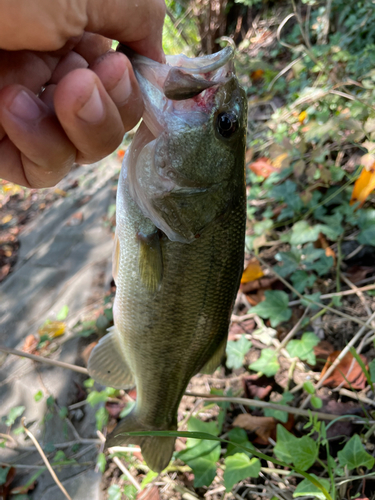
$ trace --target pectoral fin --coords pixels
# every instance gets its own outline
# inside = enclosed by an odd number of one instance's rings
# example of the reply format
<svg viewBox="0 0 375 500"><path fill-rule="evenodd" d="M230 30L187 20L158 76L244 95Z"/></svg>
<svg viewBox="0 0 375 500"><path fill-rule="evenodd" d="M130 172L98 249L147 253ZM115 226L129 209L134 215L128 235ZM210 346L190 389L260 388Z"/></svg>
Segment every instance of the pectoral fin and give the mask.
<svg viewBox="0 0 375 500"><path fill-rule="evenodd" d="M139 232L137 236L139 241L139 271L142 282L150 292L155 292L158 288L162 280L163 266L161 245L160 244L160 239L158 231L152 232L154 233L145 236Z"/></svg>
<svg viewBox="0 0 375 500"><path fill-rule="evenodd" d="M135 385L133 375L125 360L115 334L115 327L109 329L109 333L102 338L92 352L89 359L88 366L88 371L90 376L103 385L119 389L131 388Z"/></svg>
<svg viewBox="0 0 375 500"><path fill-rule="evenodd" d="M224 338L224 339L212 356L199 371L199 373L206 374L212 374L220 364L224 357L226 348L227 341L227 337Z"/></svg>

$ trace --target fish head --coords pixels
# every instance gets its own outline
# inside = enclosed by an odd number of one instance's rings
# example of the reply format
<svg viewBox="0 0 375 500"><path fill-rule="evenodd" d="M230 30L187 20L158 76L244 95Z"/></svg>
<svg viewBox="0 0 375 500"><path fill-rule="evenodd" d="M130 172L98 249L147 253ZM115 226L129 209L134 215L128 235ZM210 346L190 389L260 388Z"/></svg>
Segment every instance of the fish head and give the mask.
<svg viewBox="0 0 375 500"><path fill-rule="evenodd" d="M245 94L233 72L232 49L228 48L214 55L193 59L182 56L167 57L167 64L161 64L138 55L131 59L143 96L145 108L143 120L125 160L129 185L130 194L146 216L173 241L192 243L206 226L229 209L239 191L243 191L244 181L244 159L247 116L247 103Z"/></svg>

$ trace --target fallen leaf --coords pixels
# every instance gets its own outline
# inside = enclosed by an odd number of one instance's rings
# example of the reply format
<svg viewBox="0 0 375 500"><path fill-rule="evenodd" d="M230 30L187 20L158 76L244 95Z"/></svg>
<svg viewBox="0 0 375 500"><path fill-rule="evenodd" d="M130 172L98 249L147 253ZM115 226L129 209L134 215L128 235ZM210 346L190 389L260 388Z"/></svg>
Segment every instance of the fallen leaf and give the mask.
<svg viewBox="0 0 375 500"><path fill-rule="evenodd" d="M18 194L23 191L22 190L22 189L19 185L11 183L9 183L3 186L3 191L11 196Z"/></svg>
<svg viewBox="0 0 375 500"><path fill-rule="evenodd" d="M276 282L278 278L274 277L265 277L249 282L245 283L241 285L241 290L245 293L251 292L260 289L266 290L271 288L272 284Z"/></svg>
<svg viewBox="0 0 375 500"><path fill-rule="evenodd" d="M288 157L288 153L283 153L279 155L272 160L272 165L277 169L279 169L283 167L286 167L285 161Z"/></svg>
<svg viewBox="0 0 375 500"><path fill-rule="evenodd" d="M2 481L2 484L0 484L0 497L4 499L5 500L9 498L8 496L10 491L10 486L16 474L16 470L14 467L10 467L0 466L0 473Z"/></svg>
<svg viewBox="0 0 375 500"><path fill-rule="evenodd" d="M254 293L246 295L246 298L250 305L253 306L254 306L264 301L265 299L265 291L264 289L260 289L255 293Z"/></svg>
<svg viewBox="0 0 375 500"><path fill-rule="evenodd" d="M60 336L64 334L65 333L66 325L64 322L58 321L50 321L46 323L43 326L38 329L38 334L41 336L46 335L50 338L55 338Z"/></svg>
<svg viewBox="0 0 375 500"><path fill-rule="evenodd" d="M256 373L252 375L250 375L243 379L243 383L245 395L247 399L253 399L258 398L259 400L263 400L269 395L272 390L272 386L271 384L273 380L272 378L269 378L264 375L259 377Z"/></svg>
<svg viewBox="0 0 375 500"><path fill-rule="evenodd" d="M54 190L54 193L63 197L66 197L68 193L65 191L61 189L56 187Z"/></svg>
<svg viewBox="0 0 375 500"><path fill-rule="evenodd" d="M250 74L251 79L254 81L258 81L263 78L264 72L264 70L262 69L258 69L254 71Z"/></svg>
<svg viewBox="0 0 375 500"><path fill-rule="evenodd" d="M145 490L138 492L136 499L139 500L160 500L159 490L157 486L152 486L148 488L146 486Z"/></svg>
<svg viewBox="0 0 375 500"><path fill-rule="evenodd" d="M241 281L241 285L242 284L254 281L264 276L264 274L258 260L254 258L249 261L249 262L244 271L242 275Z"/></svg>
<svg viewBox="0 0 375 500"><path fill-rule="evenodd" d="M76 212L69 218L65 225L70 226L76 226L80 224L83 220L83 213L81 212Z"/></svg>
<svg viewBox="0 0 375 500"><path fill-rule="evenodd" d="M277 421L272 417L261 417L255 416L248 414L239 414L233 422L233 426L242 428L250 432L254 433L263 441L267 444L272 432L276 429L276 425Z"/></svg>
<svg viewBox="0 0 375 500"><path fill-rule="evenodd" d="M339 386L349 389L354 389L361 390L365 388L367 384L366 377L358 363L350 352L344 356L333 372L323 383L324 386L335 387ZM321 379L325 373L342 351L334 351L328 358L326 363L321 373ZM360 355L361 358L367 369L367 359L364 355Z"/></svg>
<svg viewBox="0 0 375 500"><path fill-rule="evenodd" d="M316 367L320 366L319 365L319 363L322 367L324 362L325 363L330 355L334 352L334 348L332 344L326 340L322 340L313 348L316 359Z"/></svg>
<svg viewBox="0 0 375 500"><path fill-rule="evenodd" d="M298 117L298 121L301 123L303 123L307 117L307 113L305 110L301 112Z"/></svg>
<svg viewBox="0 0 375 500"><path fill-rule="evenodd" d="M11 489L10 494L13 495L25 495L30 491L34 490L34 489L36 485L36 481L31 482L33 483L27 483L27 485L19 486Z"/></svg>
<svg viewBox="0 0 375 500"><path fill-rule="evenodd" d="M365 279L367 275L374 272L375 271L375 267L355 265L346 270L345 275L351 282L355 284L356 283Z"/></svg>
<svg viewBox="0 0 375 500"><path fill-rule="evenodd" d="M362 170L359 178L355 181L351 198L350 205L359 202L359 208L363 205L367 198L375 188L375 163L372 163L368 170L365 166Z"/></svg>
<svg viewBox="0 0 375 500"><path fill-rule="evenodd" d="M11 214L9 214L5 215L1 220L1 223L4 224L6 224L12 220L12 218L13 218Z"/></svg>
<svg viewBox="0 0 375 500"><path fill-rule="evenodd" d="M270 174L274 172L278 172L279 170L272 164L270 159L265 157L260 157L262 158L259 158L254 162L249 165L249 169L254 173L266 179L270 176Z"/></svg>
<svg viewBox="0 0 375 500"><path fill-rule="evenodd" d="M125 403L115 402L108 402L108 401L105 403L105 407L111 417L115 419L118 419L121 412L125 407Z"/></svg>
<svg viewBox="0 0 375 500"><path fill-rule="evenodd" d="M38 340L35 335L31 334L29 334L26 338L24 344L22 348L22 351L27 352L33 354L36 352L38 344Z"/></svg>

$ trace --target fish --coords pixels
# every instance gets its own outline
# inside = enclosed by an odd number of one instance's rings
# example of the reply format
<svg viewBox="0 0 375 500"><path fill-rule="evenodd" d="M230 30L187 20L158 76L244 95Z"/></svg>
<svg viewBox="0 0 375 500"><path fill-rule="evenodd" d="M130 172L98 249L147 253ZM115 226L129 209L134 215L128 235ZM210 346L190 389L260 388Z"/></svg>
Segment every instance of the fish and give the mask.
<svg viewBox="0 0 375 500"><path fill-rule="evenodd" d="M244 164L247 118L247 98L233 71L233 48L227 47L218 53L193 59L183 55L168 56L163 64L133 53L131 60L144 100L143 119L125 155L119 179L116 205L116 227L113 257L113 274L117 289L113 306L114 325L95 347L89 359L88 370L91 377L101 384L120 389L136 387L137 395L135 406L118 424L107 439L107 446L130 444L140 445L144 460L150 469L160 472L168 465L174 450L175 436L133 436L126 433L146 431L176 431L178 407L191 378L198 373L212 373L224 358L231 315L243 269L246 213L245 169Z"/></svg>

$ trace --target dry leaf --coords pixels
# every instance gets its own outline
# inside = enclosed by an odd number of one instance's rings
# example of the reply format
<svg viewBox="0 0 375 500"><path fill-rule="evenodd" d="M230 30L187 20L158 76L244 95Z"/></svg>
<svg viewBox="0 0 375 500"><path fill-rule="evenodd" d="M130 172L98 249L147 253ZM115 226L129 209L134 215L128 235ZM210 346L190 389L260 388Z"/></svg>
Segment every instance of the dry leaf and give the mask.
<svg viewBox="0 0 375 500"><path fill-rule="evenodd" d="M375 267L365 266L359 266L355 265L346 270L345 275L351 282L355 284L356 283L361 281L366 278L367 275L374 272L375 271Z"/></svg>
<svg viewBox="0 0 375 500"><path fill-rule="evenodd" d="M4 224L6 224L12 220L12 218L13 218L11 214L9 214L5 215L1 220L1 223Z"/></svg>
<svg viewBox="0 0 375 500"><path fill-rule="evenodd" d="M363 205L367 198L375 188L375 163L372 163L371 167L368 169L364 167L359 177L355 182L350 202L350 205L359 202L359 208Z"/></svg>
<svg viewBox="0 0 375 500"><path fill-rule="evenodd" d="M121 412L125 407L125 403L115 402L111 402L108 401L105 403L105 407L111 417L115 419L118 419Z"/></svg>
<svg viewBox="0 0 375 500"><path fill-rule="evenodd" d="M160 500L159 490L157 486L153 486L149 487L146 487L146 489L142 491L140 491L137 495L137 500Z"/></svg>
<svg viewBox="0 0 375 500"><path fill-rule="evenodd" d="M254 281L264 276L264 274L258 260L254 258L249 261L249 262L244 271L242 275L241 281L241 285L242 284Z"/></svg>
<svg viewBox="0 0 375 500"><path fill-rule="evenodd" d="M252 374L243 379L243 383L245 395L247 399L253 399L257 398L263 400L269 395L272 389L271 382L274 380L263 375L259 377L257 374Z"/></svg>
<svg viewBox="0 0 375 500"><path fill-rule="evenodd" d="M26 338L24 344L22 348L22 351L27 352L33 354L36 352L38 344L38 340L33 334L29 334Z"/></svg>
<svg viewBox="0 0 375 500"><path fill-rule="evenodd" d="M264 178L268 178L271 173L279 171L273 164L272 164L270 159L265 157L260 157L262 158L259 158L254 162L249 165L249 169L257 175L261 176Z"/></svg>
<svg viewBox="0 0 375 500"><path fill-rule="evenodd" d="M47 323L46 323L40 328L38 330L38 334L41 336L48 335L49 338L55 338L60 336L64 334L65 333L66 325L64 322L56 321L51 321Z"/></svg>
<svg viewBox="0 0 375 500"><path fill-rule="evenodd" d="M298 121L301 123L303 123L307 117L307 113L306 111L302 111L299 115L298 117Z"/></svg>
<svg viewBox="0 0 375 500"><path fill-rule="evenodd" d="M261 417L253 416L249 414L239 414L233 422L233 426L242 428L248 431L253 432L266 443L268 444L268 440L271 435L272 431L275 430L277 421L272 417Z"/></svg>
<svg viewBox="0 0 375 500"><path fill-rule="evenodd" d="M367 384L366 378L360 366L351 353L350 352L345 355L333 372L323 383L324 386L335 387L339 386L349 389L354 389L361 390L365 388ZM342 351L334 351L328 358L326 363L321 373L321 379L327 370L339 355ZM363 355L360 356L366 367L367 367L367 358Z"/></svg>
<svg viewBox="0 0 375 500"><path fill-rule="evenodd" d="M264 70L260 69L258 69L254 71L250 74L250 76L253 81L257 81L263 78L264 72Z"/></svg>
<svg viewBox="0 0 375 500"><path fill-rule="evenodd" d="M69 194L67 192L61 189L56 187L54 190L54 193L63 197L65 197Z"/></svg>
<svg viewBox="0 0 375 500"><path fill-rule="evenodd" d="M264 277L254 281L242 284L241 286L241 290L245 293L251 292L255 291L259 289L270 289L273 283L277 281L278 278L274 277Z"/></svg>
<svg viewBox="0 0 375 500"><path fill-rule="evenodd" d="M247 301L248 301L251 306L254 306L265 300L265 292L266 290L262 288L263 289L258 289L256 293L248 294L246 296Z"/></svg>

